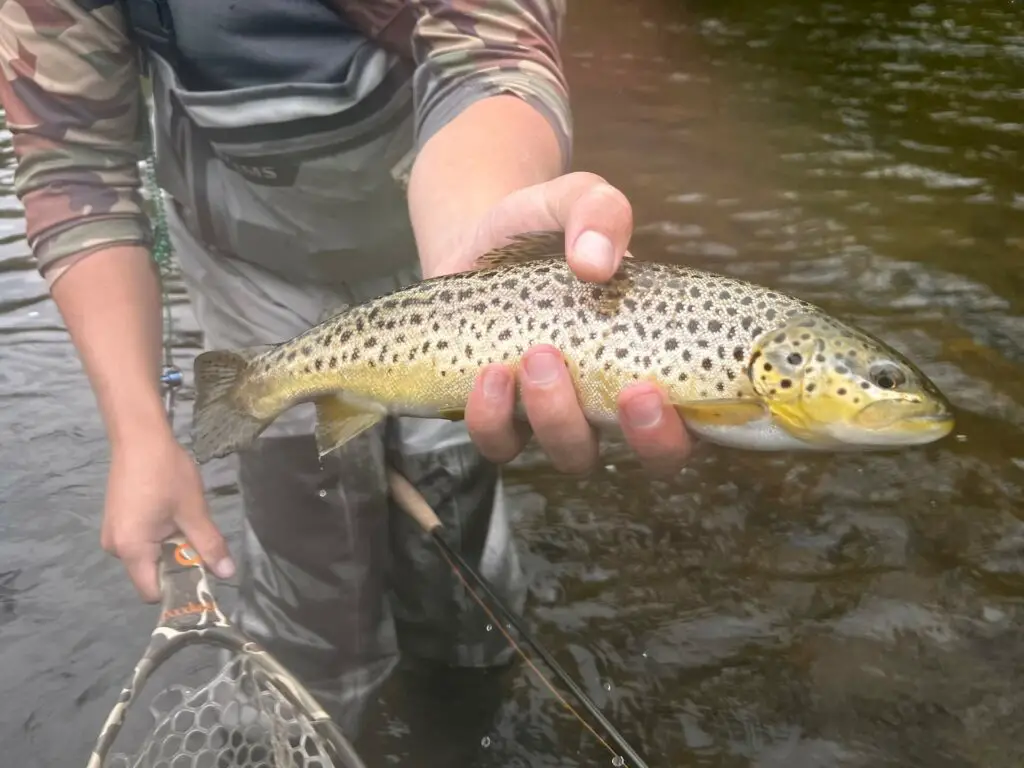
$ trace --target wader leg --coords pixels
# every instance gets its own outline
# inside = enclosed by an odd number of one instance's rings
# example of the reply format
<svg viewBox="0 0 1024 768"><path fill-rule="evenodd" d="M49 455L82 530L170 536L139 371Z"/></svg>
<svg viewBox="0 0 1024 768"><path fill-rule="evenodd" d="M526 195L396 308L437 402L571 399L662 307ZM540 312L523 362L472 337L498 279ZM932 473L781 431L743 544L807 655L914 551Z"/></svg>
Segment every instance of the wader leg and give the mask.
<svg viewBox="0 0 1024 768"><path fill-rule="evenodd" d="M313 444L313 409L308 404L292 409L277 419L251 449L238 453L239 483L244 507L243 544L239 556L240 600L234 618L241 628L266 646L305 684L354 739L366 704L397 663L399 647L410 656L447 665L478 667L503 663L511 656L499 631L487 631L488 619L469 597L434 546L404 514L390 506L385 481L385 456L420 488L444 522L448 538L489 579L495 590L518 609L526 592L508 526L498 472L478 455L461 423L415 419L389 420L325 459L322 470ZM206 348L233 348L280 342L302 331L343 302L361 301L415 279L413 273L370 285L325 289L291 284L254 265L208 253L184 227L172 206L168 206L168 226Z"/></svg>
<svg viewBox="0 0 1024 768"><path fill-rule="evenodd" d="M445 528L443 536L488 582L494 591L510 609L520 613L525 599L525 584L506 512L499 468L484 459L470 440L464 423L407 418L395 420L389 431L388 460L417 487L438 515ZM431 540L424 536L416 524L392 502L391 521L393 606L401 651L418 659L459 667L482 667L506 663L513 653L506 640L464 587Z"/></svg>

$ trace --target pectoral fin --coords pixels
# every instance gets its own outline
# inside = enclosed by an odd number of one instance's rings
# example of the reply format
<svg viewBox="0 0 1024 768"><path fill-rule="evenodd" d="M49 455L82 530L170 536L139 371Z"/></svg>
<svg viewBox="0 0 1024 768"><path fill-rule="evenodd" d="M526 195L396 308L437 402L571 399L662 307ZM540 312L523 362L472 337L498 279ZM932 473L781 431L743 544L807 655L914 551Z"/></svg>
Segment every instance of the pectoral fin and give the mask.
<svg viewBox="0 0 1024 768"><path fill-rule="evenodd" d="M340 447L366 430L372 428L384 418L384 414L369 412L357 409L337 396L332 395L319 398L315 402L317 421L315 435L320 458Z"/></svg>
<svg viewBox="0 0 1024 768"><path fill-rule="evenodd" d="M740 426L763 419L769 415L767 408L760 401L745 399L718 399L692 402L672 403L677 412L687 423L706 426Z"/></svg>

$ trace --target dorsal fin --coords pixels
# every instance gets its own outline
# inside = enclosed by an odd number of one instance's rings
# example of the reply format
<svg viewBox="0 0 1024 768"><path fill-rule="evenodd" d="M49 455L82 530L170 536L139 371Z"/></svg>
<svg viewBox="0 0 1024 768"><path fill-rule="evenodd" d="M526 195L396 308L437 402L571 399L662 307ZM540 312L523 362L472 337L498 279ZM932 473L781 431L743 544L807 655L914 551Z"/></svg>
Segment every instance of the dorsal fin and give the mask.
<svg viewBox="0 0 1024 768"><path fill-rule="evenodd" d="M564 230L546 230L523 233L511 236L509 243L482 254L474 264L474 269L488 269L527 261L554 258L565 258Z"/></svg>

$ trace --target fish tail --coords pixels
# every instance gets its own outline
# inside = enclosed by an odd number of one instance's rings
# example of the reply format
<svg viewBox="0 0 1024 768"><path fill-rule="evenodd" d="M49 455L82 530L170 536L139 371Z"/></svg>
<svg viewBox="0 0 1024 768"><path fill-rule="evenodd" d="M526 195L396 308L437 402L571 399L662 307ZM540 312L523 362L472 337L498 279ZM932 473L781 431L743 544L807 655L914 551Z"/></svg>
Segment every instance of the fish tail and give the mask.
<svg viewBox="0 0 1024 768"><path fill-rule="evenodd" d="M240 397L241 386L247 380L251 361L265 351L267 347L255 347L236 350L219 350L203 352L195 358L194 373L196 390L193 414L192 447L195 458L200 463L226 455L249 445L267 427L274 417L267 419L258 418L252 413L247 401Z"/></svg>

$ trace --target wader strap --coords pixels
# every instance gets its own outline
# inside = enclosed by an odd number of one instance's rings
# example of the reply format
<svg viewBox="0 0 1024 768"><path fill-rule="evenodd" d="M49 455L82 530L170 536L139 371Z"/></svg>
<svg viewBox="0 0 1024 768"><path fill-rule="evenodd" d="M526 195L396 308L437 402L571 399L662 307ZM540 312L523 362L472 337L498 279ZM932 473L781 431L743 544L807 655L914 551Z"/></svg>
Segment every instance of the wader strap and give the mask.
<svg viewBox="0 0 1024 768"><path fill-rule="evenodd" d="M413 60L412 34L417 18L414 4L409 0L378 0L374 3L363 0L320 0L323 4L337 12L369 39L374 41L383 48L409 61Z"/></svg>
<svg viewBox="0 0 1024 768"><path fill-rule="evenodd" d="M172 12L168 0L121 0L126 18L128 33L142 49L152 51L168 62L176 70L179 64L178 51Z"/></svg>

